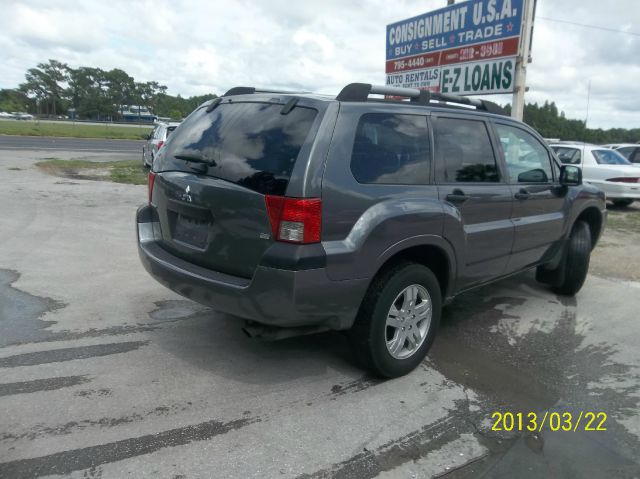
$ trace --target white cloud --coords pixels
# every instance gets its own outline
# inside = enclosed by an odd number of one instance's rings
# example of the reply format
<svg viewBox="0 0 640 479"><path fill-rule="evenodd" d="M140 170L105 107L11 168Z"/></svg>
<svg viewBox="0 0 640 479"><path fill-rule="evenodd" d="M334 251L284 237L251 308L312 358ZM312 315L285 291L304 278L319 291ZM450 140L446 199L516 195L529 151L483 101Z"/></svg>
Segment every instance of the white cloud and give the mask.
<svg viewBox="0 0 640 479"><path fill-rule="evenodd" d="M337 0L294 2L290 0L212 0L96 1L48 0L0 0L0 88L14 87L23 82L26 69L53 58L77 67L81 65L123 69L140 81L156 80L168 86L169 93L187 96L211 92L220 93L235 85L253 85L336 93L345 84L353 81L384 83L385 25L446 5L444 0L372 0L360 2ZM527 101L554 101L570 118L586 117L587 87L591 81L589 126L612 127L640 127L640 84L637 80L640 69L640 57L634 53L640 45L640 37L590 29L539 19L536 23L533 47L533 62L529 67ZM637 32L640 28L640 11L635 0L619 0L607 4L594 0L538 0L538 17L547 17ZM503 103L511 100L508 95L492 98Z"/></svg>

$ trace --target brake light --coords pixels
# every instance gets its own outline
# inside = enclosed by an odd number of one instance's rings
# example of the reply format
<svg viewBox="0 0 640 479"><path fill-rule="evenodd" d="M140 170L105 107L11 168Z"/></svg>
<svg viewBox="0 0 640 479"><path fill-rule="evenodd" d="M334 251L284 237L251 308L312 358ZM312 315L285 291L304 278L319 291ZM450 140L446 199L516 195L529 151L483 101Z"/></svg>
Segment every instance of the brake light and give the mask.
<svg viewBox="0 0 640 479"><path fill-rule="evenodd" d="M316 243L320 241L321 222L321 202L320 198L306 199L290 198L278 196L266 195L265 200L274 239L278 241L306 244L312 243Z"/></svg>
<svg viewBox="0 0 640 479"><path fill-rule="evenodd" d="M161 141L158 142L157 148L159 151L165 142L161 140Z"/></svg>
<svg viewBox="0 0 640 479"><path fill-rule="evenodd" d="M640 182L640 178L634 177L617 177L613 178L610 178L605 181L613 182L632 183L636 183Z"/></svg>
<svg viewBox="0 0 640 479"><path fill-rule="evenodd" d="M150 171L148 175L148 199L149 203L151 203L154 184L156 176L156 172Z"/></svg>

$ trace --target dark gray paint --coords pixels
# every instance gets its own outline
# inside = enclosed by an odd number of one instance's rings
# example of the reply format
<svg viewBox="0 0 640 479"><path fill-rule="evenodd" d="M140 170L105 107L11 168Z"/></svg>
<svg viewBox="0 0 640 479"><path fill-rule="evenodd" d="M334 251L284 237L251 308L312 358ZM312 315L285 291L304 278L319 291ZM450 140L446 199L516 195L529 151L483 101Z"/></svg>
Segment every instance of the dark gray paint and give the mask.
<svg viewBox="0 0 640 479"><path fill-rule="evenodd" d="M554 180L548 185L510 185L501 147L494 128L494 121L519 127L534 135L552 156L542 138L525 125L508 118L469 110L386 102L341 103L329 98L310 95L300 97L300 103L318 109L319 115L294 167L286 195L293 197L320 197L322 201L322 246L282 244L265 237L270 231L264 196L217 179L188 172L158 172L153 205L138 209L139 236L143 223L153 223L155 240L139 242L140 259L151 275L176 292L219 310L266 324L285 327L317 324L336 329L350 328L371 279L387 261L408 248L427 246L438 249L447 258L449 280L445 286L447 301L459 292L556 259L578 216L589 207L602 218L606 214L603 194L590 186L568 187L559 186L557 166L553 166ZM359 184L354 178L349 164L357 123L363 113L422 114L429 126L441 116L485 121L502 180L498 183L436 184L433 142L431 137L430 184L420 185ZM171 240L166 200L170 197L187 209L199 206L210 212L214 219L207 248L201 251L186 250ZM291 96L259 94L232 98L236 101L266 101L285 104ZM463 203L448 201L447 195L461 192L469 197ZM188 184L192 192L191 203L180 197ZM515 198L525 188L529 196L525 199Z"/></svg>

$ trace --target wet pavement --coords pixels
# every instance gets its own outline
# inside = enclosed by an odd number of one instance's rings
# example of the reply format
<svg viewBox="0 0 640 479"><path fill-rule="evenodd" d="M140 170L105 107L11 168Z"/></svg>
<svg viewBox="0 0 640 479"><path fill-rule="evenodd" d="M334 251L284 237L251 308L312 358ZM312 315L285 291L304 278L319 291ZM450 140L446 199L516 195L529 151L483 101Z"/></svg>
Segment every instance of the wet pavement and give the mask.
<svg viewBox="0 0 640 479"><path fill-rule="evenodd" d="M268 343L249 339L240 331L241 320L214 312L171 293L148 277L137 259L133 221L135 209L146 197L145 187L78 180L64 184L33 167L38 152L0 153L0 203L9 206L0 218L0 477L218 477L390 478L401 477L640 477L640 324L638 320L640 284L622 277L590 275L583 290L573 299L558 297L526 274L459 296L444 312L439 334L427 360L411 375L387 382L372 377L357 369L342 333L329 333ZM494 412L553 413L606 412L605 431L494 431L492 417ZM637 246L638 235L629 234L629 247Z"/></svg>

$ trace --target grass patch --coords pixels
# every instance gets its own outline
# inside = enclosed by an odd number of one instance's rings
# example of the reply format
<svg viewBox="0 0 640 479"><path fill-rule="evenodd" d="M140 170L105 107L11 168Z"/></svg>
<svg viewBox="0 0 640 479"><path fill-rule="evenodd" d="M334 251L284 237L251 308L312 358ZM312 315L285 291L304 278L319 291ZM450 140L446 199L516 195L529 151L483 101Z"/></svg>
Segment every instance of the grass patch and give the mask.
<svg viewBox="0 0 640 479"><path fill-rule="evenodd" d="M615 230L618 230L627 232L640 233L640 211L635 210L625 211L617 211L609 209L607 221L607 228Z"/></svg>
<svg viewBox="0 0 640 479"><path fill-rule="evenodd" d="M53 123L33 121L16 121L7 120L5 121L0 121L0 134L11 135L34 136L69 137L82 138L123 139L139 140L147 138L153 127L134 127L116 126L107 124L101 125L89 125L77 123Z"/></svg>
<svg viewBox="0 0 640 479"><path fill-rule="evenodd" d="M141 185L147 184L147 180L148 170L143 167L139 160L124 161L96 162L84 160L66 160L54 159L35 163L39 168L50 174L67 178L107 181L119 183Z"/></svg>

